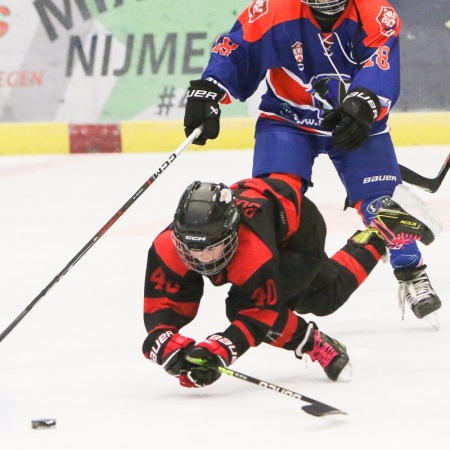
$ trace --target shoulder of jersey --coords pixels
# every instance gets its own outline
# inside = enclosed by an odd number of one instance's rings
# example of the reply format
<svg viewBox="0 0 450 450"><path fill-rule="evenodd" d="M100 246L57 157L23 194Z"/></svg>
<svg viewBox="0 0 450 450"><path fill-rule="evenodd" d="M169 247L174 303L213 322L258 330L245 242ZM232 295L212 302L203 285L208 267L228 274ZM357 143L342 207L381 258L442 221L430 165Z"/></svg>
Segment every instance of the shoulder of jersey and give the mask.
<svg viewBox="0 0 450 450"><path fill-rule="evenodd" d="M302 10L302 4L300 0L254 0L241 14L238 19L242 27L244 41L254 42L262 38L265 33L273 27L288 21L301 18Z"/></svg>
<svg viewBox="0 0 450 450"><path fill-rule="evenodd" d="M379 34L381 37L388 38L394 35L398 37L401 27L401 20L394 7L386 0L374 0L368 1L358 0L354 0L357 9L360 15L365 31L369 36ZM357 17L356 10L353 9L351 19L358 21Z"/></svg>

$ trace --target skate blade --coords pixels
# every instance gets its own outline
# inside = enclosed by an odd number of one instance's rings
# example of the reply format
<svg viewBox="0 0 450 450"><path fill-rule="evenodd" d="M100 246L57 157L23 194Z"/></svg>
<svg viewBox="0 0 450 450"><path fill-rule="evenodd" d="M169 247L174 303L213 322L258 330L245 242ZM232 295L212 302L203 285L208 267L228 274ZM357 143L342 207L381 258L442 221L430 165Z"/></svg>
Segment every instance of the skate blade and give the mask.
<svg viewBox="0 0 450 450"><path fill-rule="evenodd" d="M346 365L342 370L337 379L337 382L342 383L347 383L351 381L353 376L353 368L351 360L349 360L349 361Z"/></svg>
<svg viewBox="0 0 450 450"><path fill-rule="evenodd" d="M437 311L434 312L429 314L423 318L437 331L439 331L440 327L440 323L439 318Z"/></svg>

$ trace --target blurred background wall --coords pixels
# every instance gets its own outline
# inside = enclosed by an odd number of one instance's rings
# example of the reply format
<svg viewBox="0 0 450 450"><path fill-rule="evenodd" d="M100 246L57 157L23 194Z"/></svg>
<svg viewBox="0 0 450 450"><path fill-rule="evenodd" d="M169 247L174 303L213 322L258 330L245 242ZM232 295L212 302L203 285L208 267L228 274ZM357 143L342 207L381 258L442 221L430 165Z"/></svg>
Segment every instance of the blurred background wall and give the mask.
<svg viewBox="0 0 450 450"><path fill-rule="evenodd" d="M115 151L148 151L162 141L169 146L183 135L181 125L184 109L186 89L190 79L200 78L216 36L230 29L239 13L249 5L248 0L194 0L196 2L156 0L0 0L0 153ZM393 111L411 114L393 120L418 131L417 126L426 123L438 124L439 128L449 128L450 92L448 84L450 69L450 0L417 1L405 0L391 0L403 21L402 44L402 94ZM246 103L237 102L223 108L225 138L212 146L251 146L251 131L259 100L258 93ZM450 141L447 131L438 143ZM426 131L430 136L436 131ZM426 116L422 112L433 112Z"/></svg>

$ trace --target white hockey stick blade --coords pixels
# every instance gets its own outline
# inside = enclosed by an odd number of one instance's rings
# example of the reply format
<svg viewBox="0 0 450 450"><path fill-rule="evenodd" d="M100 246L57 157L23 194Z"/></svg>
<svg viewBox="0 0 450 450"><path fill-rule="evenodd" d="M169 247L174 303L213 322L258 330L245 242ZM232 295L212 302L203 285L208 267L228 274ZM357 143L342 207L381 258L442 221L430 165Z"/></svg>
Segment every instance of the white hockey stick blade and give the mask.
<svg viewBox="0 0 450 450"><path fill-rule="evenodd" d="M424 223L432 232L435 238L442 232L443 228L440 218L433 212L415 192L403 184L397 185L393 194L392 198L397 204L414 217Z"/></svg>

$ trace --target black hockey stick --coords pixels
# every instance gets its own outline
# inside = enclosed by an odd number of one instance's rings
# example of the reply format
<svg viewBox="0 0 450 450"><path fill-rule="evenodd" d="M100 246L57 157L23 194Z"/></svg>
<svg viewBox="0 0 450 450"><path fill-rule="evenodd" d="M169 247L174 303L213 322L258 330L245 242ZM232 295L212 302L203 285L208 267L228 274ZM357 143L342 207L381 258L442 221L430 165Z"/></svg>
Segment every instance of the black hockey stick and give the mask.
<svg viewBox="0 0 450 450"><path fill-rule="evenodd" d="M191 134L168 158L157 170L134 194L110 219L95 235L70 261L64 268L33 300L16 318L0 335L0 341L1 343L38 302L90 249L112 226L125 212L154 182L175 160L202 132L202 126L198 126Z"/></svg>
<svg viewBox="0 0 450 450"><path fill-rule="evenodd" d="M400 164L400 170L402 178L406 183L420 187L426 191L431 193L435 193L440 187L442 182L446 176L450 166L450 153L447 157L438 174L435 178L427 178Z"/></svg>
<svg viewBox="0 0 450 450"><path fill-rule="evenodd" d="M303 395L276 385L247 375L224 367L208 365L208 367L222 374L228 375L259 386L265 389L267 389L310 404L302 406L302 410L311 415L319 417L335 414L340 414L347 415L347 413L339 409Z"/></svg>

